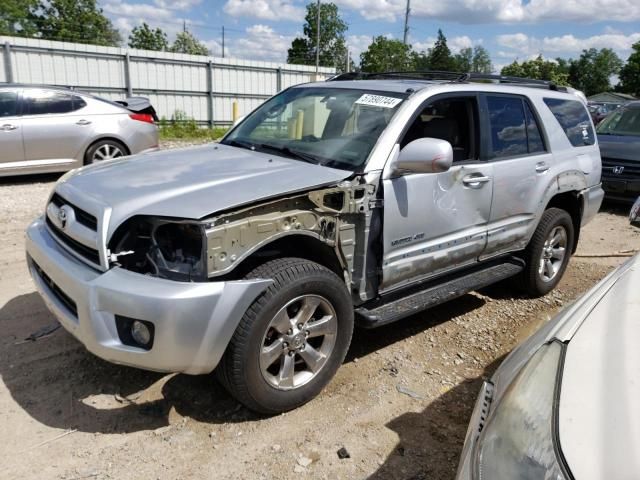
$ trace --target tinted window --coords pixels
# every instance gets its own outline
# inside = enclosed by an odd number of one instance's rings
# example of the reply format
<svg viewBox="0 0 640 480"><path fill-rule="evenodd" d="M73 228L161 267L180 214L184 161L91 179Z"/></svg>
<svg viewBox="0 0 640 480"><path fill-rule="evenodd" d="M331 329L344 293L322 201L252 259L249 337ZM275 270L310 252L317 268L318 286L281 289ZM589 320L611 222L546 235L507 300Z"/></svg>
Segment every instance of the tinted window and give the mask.
<svg viewBox="0 0 640 480"><path fill-rule="evenodd" d="M543 141L540 129L535 116L528 102L524 102L527 127L528 149L529 153L537 153L546 151Z"/></svg>
<svg viewBox="0 0 640 480"><path fill-rule="evenodd" d="M545 98L544 101L560 124L572 145L575 147L589 145L595 144L595 137L589 115L585 107L580 101L549 98Z"/></svg>
<svg viewBox="0 0 640 480"><path fill-rule="evenodd" d="M517 97L497 96L487 96L487 103L490 120L491 138L491 148L489 154L489 158L498 158L509 157L526 154L528 150L527 143L527 136L525 128L525 117L522 99Z"/></svg>
<svg viewBox="0 0 640 480"><path fill-rule="evenodd" d="M17 113L17 107L18 103L17 99L18 95L16 91L0 91L0 117L4 117L15 116Z"/></svg>
<svg viewBox="0 0 640 480"><path fill-rule="evenodd" d="M79 110L87 105L85 101L80 97L74 95L73 98L73 111Z"/></svg>
<svg viewBox="0 0 640 480"><path fill-rule="evenodd" d="M30 91L25 91L26 103L26 113L30 115L57 114L67 113L73 111L73 103L71 94L42 90L32 90Z"/></svg>

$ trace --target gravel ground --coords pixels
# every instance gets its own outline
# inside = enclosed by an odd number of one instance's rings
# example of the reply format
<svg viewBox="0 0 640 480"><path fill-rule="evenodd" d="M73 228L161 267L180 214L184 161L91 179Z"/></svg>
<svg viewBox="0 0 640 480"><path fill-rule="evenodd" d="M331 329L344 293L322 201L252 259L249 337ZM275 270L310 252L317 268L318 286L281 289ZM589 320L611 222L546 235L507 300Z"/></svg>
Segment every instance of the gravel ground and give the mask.
<svg viewBox="0 0 640 480"><path fill-rule="evenodd" d="M31 334L54 323L28 276L23 254L23 232L30 221L40 213L56 176L2 179L0 185L0 240L3 254L0 260L0 474L0 478L121 479L157 478L276 479L298 478L339 479L453 479L469 416L481 382L516 344L625 259L575 257L558 289L545 298L533 300L519 297L503 284L469 295L379 330L356 331L346 363L320 397L295 411L271 418L259 417L237 404L210 376L163 375L112 365L92 356L62 329L35 341L23 341ZM627 225L626 208L608 206L583 230L579 254L605 253L640 247L640 233ZM344 446L351 458L340 459L336 452Z"/></svg>

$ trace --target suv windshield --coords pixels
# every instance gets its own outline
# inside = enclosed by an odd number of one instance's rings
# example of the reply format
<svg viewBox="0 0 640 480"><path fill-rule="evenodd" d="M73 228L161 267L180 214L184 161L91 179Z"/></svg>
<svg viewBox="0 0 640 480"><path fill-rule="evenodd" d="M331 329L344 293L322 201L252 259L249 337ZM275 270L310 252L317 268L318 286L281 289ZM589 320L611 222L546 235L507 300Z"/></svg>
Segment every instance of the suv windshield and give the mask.
<svg viewBox="0 0 640 480"><path fill-rule="evenodd" d="M629 107L619 109L613 112L600 123L596 130L599 135L640 136L640 107Z"/></svg>
<svg viewBox="0 0 640 480"><path fill-rule="evenodd" d="M276 154L321 165L354 171L363 166L379 137L407 95L402 93L369 91L335 88L302 87L289 89L267 101L227 135L221 143L228 145Z"/></svg>

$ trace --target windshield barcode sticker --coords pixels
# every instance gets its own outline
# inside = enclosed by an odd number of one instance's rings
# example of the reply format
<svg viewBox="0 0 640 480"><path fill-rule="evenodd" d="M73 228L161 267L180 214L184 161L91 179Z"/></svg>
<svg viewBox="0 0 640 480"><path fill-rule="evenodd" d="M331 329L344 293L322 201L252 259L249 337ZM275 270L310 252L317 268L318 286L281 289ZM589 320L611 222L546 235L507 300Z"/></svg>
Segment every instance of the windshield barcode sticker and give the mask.
<svg viewBox="0 0 640 480"><path fill-rule="evenodd" d="M400 103L402 99L391 97L369 94L364 94L354 103L357 104L366 105L378 107L389 108L393 108Z"/></svg>

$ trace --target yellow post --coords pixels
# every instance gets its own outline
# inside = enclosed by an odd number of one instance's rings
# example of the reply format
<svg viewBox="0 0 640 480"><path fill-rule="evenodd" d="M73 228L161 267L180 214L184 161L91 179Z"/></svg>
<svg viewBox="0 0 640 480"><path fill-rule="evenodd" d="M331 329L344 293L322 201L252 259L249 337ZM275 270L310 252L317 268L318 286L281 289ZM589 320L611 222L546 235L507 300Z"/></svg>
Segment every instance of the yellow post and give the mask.
<svg viewBox="0 0 640 480"><path fill-rule="evenodd" d="M237 101L233 101L232 106L232 119L234 124L235 124L239 116L238 113L238 103Z"/></svg>
<svg viewBox="0 0 640 480"><path fill-rule="evenodd" d="M287 122L287 125L288 139L295 139L296 137L296 129L297 131L296 123L296 119L294 118L289 118Z"/></svg>
<svg viewBox="0 0 640 480"><path fill-rule="evenodd" d="M298 140L302 139L303 134L304 112L303 110L298 110L297 114L296 123L295 138Z"/></svg>

